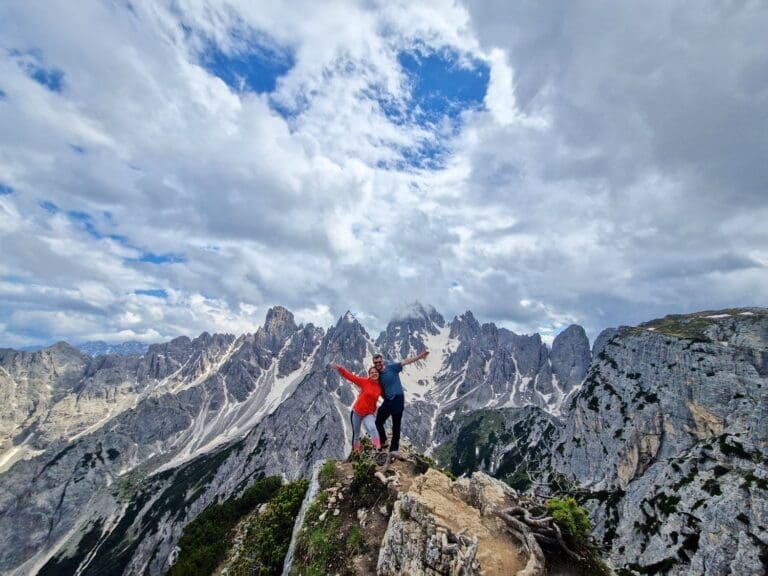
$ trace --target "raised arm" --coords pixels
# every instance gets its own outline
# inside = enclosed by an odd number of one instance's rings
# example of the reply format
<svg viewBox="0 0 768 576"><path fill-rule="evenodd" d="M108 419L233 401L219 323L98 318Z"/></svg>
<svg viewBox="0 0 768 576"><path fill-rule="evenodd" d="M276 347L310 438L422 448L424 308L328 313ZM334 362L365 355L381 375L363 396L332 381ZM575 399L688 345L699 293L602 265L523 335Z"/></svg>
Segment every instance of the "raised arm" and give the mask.
<svg viewBox="0 0 768 576"><path fill-rule="evenodd" d="M362 381L366 379L349 372L346 368L334 362L330 364L330 367L338 371L340 375L346 379L359 387L362 387Z"/></svg>
<svg viewBox="0 0 768 576"><path fill-rule="evenodd" d="M401 363L404 366L408 365L419 360L423 359L427 357L430 351L425 350L419 354L402 360Z"/></svg>

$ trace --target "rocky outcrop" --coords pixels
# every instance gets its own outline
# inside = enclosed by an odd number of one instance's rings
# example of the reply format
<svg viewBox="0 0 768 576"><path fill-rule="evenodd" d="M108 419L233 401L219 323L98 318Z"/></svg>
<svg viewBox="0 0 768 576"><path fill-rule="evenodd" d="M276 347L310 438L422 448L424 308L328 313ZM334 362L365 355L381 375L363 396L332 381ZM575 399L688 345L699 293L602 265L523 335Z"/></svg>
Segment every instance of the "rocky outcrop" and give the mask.
<svg viewBox="0 0 768 576"><path fill-rule="evenodd" d="M572 492L590 509L597 536L611 553L612 561L622 575L649 573L676 574L757 574L768 570L768 520L765 503L768 499L768 396L763 392L768 386L768 312L764 309L740 309L668 317L641 325L604 331L595 343L595 358L581 388L571 394L558 419L530 407L518 411L486 409L439 423L439 437L445 441L434 452L441 464L460 474L479 468L522 490Z"/></svg>
<svg viewBox="0 0 768 576"><path fill-rule="evenodd" d="M761 574L768 566L768 466L768 401L764 391L768 386L765 360L768 349L768 310L746 309L668 317L633 328L622 328L604 341L581 391L574 396L564 428L551 455L552 470L591 492L584 500L591 507L598 533L611 550L615 565L631 573L661 572L671 574Z"/></svg>
<svg viewBox="0 0 768 576"><path fill-rule="evenodd" d="M408 491L401 493L395 504L379 551L377 573L383 575L409 574L431 576L463 573L492 575L515 574L524 564L515 541L506 534L502 524L493 512L511 503L507 498L508 486L478 472L469 479L454 484L443 474L431 469L414 480Z"/></svg>

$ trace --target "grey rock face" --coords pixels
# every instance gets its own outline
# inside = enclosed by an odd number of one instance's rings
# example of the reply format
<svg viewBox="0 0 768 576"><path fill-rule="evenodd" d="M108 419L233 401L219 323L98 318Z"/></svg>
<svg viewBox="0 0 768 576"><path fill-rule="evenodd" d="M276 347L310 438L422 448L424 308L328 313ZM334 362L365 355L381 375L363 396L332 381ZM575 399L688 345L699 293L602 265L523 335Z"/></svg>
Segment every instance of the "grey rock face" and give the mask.
<svg viewBox="0 0 768 576"><path fill-rule="evenodd" d="M599 534L611 548L614 565L635 571L666 570L670 574L760 574L765 568L768 518L765 503L768 496L768 395L768 379L762 374L764 353L768 345L768 311L756 309L671 317L619 332L602 345L583 388L573 397L563 431L552 454L552 468L593 493L588 499Z"/></svg>
<svg viewBox="0 0 768 576"><path fill-rule="evenodd" d="M322 340L324 333L322 329L316 328L310 323L307 326L299 330L294 334L283 352L279 358L279 376L285 376L299 369L302 365L306 363Z"/></svg>
<svg viewBox="0 0 768 576"><path fill-rule="evenodd" d="M3 408L0 412L0 452L12 448L13 438L18 436L27 437L45 416L50 407L60 398L74 391L86 372L89 358L65 343L59 343L53 346L34 353L0 349L0 398Z"/></svg>
<svg viewBox="0 0 768 576"><path fill-rule="evenodd" d="M162 380L178 370L185 364L194 351L194 346L191 340L187 336L183 336L164 344L151 345L142 360L138 376L142 380L147 378L155 380Z"/></svg>
<svg viewBox="0 0 768 576"><path fill-rule="evenodd" d="M581 382L589 364L590 357L588 343L582 328L570 327L558 341L554 358L538 335L521 336L489 324L480 325L469 312L451 322L449 337L458 339L458 346L445 360L445 375L438 375L435 397L439 399L442 411L459 413L486 408L534 405L556 412L566 395Z"/></svg>
<svg viewBox="0 0 768 576"><path fill-rule="evenodd" d="M617 328L607 328L600 333L595 340L592 351L592 357L595 358L602 352L606 344L615 336L621 333L621 329Z"/></svg>
<svg viewBox="0 0 768 576"><path fill-rule="evenodd" d="M581 326L571 325L554 339L550 355L552 370L557 377L558 384L563 393L567 394L584 380L591 361L591 355L588 339L584 330Z"/></svg>
<svg viewBox="0 0 768 576"><path fill-rule="evenodd" d="M544 479L554 488L578 494L591 513L596 533L610 551L610 559L622 574L660 573L694 575L759 574L768 568L766 503L768 499L768 384L765 359L768 346L768 310L746 309L670 317L636 327L605 331L595 344L596 355L583 386L574 393L563 408L560 420L532 407L506 411L489 409L439 421L436 435L445 442L434 451L440 463L458 474L480 468L522 490ZM552 368L571 364L552 359ZM529 365L535 365L535 356L529 355ZM545 372L539 356L539 374Z"/></svg>
<svg viewBox="0 0 768 576"><path fill-rule="evenodd" d="M295 333L297 329L293 314L284 307L279 306L269 309L266 318L265 325L256 332L255 339L259 346L272 352L276 353L282 349L287 339Z"/></svg>

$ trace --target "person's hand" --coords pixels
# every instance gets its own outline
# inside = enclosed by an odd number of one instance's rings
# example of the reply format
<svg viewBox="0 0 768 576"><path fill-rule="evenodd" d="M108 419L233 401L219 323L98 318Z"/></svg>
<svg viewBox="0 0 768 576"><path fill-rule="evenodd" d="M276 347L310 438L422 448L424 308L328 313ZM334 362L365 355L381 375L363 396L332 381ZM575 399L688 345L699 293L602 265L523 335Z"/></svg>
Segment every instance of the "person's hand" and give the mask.
<svg viewBox="0 0 768 576"><path fill-rule="evenodd" d="M427 357L429 355L429 351L427 350L424 351L418 355L417 359L423 359Z"/></svg>

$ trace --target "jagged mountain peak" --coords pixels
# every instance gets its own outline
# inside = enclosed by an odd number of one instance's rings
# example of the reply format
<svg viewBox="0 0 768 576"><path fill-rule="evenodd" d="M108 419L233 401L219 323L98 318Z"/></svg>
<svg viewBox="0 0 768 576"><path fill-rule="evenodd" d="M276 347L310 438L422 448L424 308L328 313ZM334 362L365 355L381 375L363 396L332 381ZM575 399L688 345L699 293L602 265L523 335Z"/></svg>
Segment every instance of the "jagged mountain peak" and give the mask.
<svg viewBox="0 0 768 576"><path fill-rule="evenodd" d="M557 378L561 391L566 394L579 385L584 379L592 358L589 341L585 331L580 325L572 324L555 337L550 354L553 373Z"/></svg>
<svg viewBox="0 0 768 576"><path fill-rule="evenodd" d="M60 341L50 346L42 349L38 352L49 356L51 355L71 357L85 357L77 348L64 341Z"/></svg>
<svg viewBox="0 0 768 576"><path fill-rule="evenodd" d="M279 334L292 333L298 328L295 322L293 313L283 306L274 306L268 310L264 326L264 330L270 334Z"/></svg>
<svg viewBox="0 0 768 576"><path fill-rule="evenodd" d="M416 302L395 313L385 330L379 336L376 341L377 348L386 358L397 359L420 353L427 348L427 341L432 337L439 335L445 326L445 319L431 306L426 307Z"/></svg>
<svg viewBox="0 0 768 576"><path fill-rule="evenodd" d="M342 339L355 338L361 338L369 342L371 338L365 328L357 319L352 312L348 311L340 317L336 324L328 330L327 337L330 342Z"/></svg>
<svg viewBox="0 0 768 576"><path fill-rule="evenodd" d="M290 337L297 332L298 328L295 322L293 314L286 308L280 306L276 306L269 309L266 316L264 325L258 328L254 336L255 343L274 354L278 353L283 347Z"/></svg>
<svg viewBox="0 0 768 576"><path fill-rule="evenodd" d="M481 330L481 326L471 311L467 310L463 314L456 316L450 324L451 332L450 331L451 337L457 337L462 340L468 340L477 336Z"/></svg>
<svg viewBox="0 0 768 576"><path fill-rule="evenodd" d="M571 324L560 332L555 338L555 341L566 338L573 337L582 337L586 338L586 333L583 327L577 324Z"/></svg>
<svg viewBox="0 0 768 576"><path fill-rule="evenodd" d="M429 324L430 323L441 328L445 325L445 321L442 315L438 312L434 306L430 305L424 305L416 301L398 309L394 312L390 323L399 323L405 321L422 321Z"/></svg>
<svg viewBox="0 0 768 576"><path fill-rule="evenodd" d="M186 346L192 343L192 339L185 335L176 337L169 342L165 344L164 343L152 345L153 346L163 346L167 345L178 346Z"/></svg>
<svg viewBox="0 0 768 576"><path fill-rule="evenodd" d="M340 321L336 324L339 324L343 322L352 323L357 322L357 320L354 314L349 310L347 310L344 314L339 320Z"/></svg>
<svg viewBox="0 0 768 576"><path fill-rule="evenodd" d="M219 343L223 341L229 341L234 340L235 336L231 334L216 333L212 334L204 330L198 337L191 341L192 344L197 345L209 345L212 343Z"/></svg>

